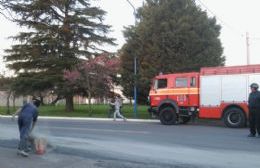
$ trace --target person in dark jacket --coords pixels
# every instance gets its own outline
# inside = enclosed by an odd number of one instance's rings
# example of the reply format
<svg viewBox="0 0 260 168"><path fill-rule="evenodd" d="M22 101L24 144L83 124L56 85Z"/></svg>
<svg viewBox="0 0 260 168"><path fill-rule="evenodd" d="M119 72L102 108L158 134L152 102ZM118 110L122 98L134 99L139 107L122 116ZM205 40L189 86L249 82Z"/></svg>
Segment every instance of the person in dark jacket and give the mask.
<svg viewBox="0 0 260 168"><path fill-rule="evenodd" d="M248 104L249 110L249 117L250 131L250 135L249 133L248 137L255 137L256 135L256 133L258 133L258 137L260 137L260 92L258 91L259 85L257 83L253 83L250 85L251 91L251 92L249 96Z"/></svg>
<svg viewBox="0 0 260 168"><path fill-rule="evenodd" d="M32 131L34 127L38 117L38 108L40 105L40 100L36 99L34 99L33 98L32 103L28 103L23 106L20 110L18 114L18 124L20 136L20 141L18 146L18 150L17 154L26 157L29 155L28 152L29 151L28 144L28 140L30 132Z"/></svg>

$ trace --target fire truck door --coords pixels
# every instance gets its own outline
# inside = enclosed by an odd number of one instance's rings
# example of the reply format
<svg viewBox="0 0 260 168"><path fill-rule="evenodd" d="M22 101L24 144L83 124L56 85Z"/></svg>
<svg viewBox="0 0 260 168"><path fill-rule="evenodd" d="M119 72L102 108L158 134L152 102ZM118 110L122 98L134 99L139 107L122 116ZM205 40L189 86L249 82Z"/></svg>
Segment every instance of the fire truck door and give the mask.
<svg viewBox="0 0 260 168"><path fill-rule="evenodd" d="M189 89L188 78L181 77L177 77L175 80L175 89L176 87L175 92L176 98L179 106L187 106L189 103Z"/></svg>

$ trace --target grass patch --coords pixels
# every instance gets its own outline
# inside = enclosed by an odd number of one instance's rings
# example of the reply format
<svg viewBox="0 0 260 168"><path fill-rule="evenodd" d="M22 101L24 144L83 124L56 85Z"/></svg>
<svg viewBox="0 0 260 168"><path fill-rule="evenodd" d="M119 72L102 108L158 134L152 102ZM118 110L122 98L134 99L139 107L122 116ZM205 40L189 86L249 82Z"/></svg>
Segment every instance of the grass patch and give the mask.
<svg viewBox="0 0 260 168"><path fill-rule="evenodd" d="M75 111L73 112L67 112L65 111L65 107L64 105L52 106L40 106L39 110L40 114L40 116L50 116L79 117L89 117L106 118L108 117L109 109L110 109L109 105L105 105L101 104L103 105L92 105L92 115L90 115L89 110L89 106L87 105L74 105ZM147 119L151 117L147 111L148 106L139 105L138 108L138 118L143 119ZM134 118L133 107L132 105L124 105L122 109L122 113L125 117L130 118ZM6 114L7 108L5 107L0 107L0 114ZM11 113L14 113L16 109L10 108Z"/></svg>

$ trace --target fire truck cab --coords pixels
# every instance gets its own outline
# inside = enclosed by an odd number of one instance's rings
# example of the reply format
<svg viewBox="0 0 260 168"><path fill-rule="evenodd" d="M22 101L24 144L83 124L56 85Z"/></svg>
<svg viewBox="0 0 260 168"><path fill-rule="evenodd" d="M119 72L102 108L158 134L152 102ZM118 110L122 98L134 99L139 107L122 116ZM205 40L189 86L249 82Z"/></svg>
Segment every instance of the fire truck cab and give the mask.
<svg viewBox="0 0 260 168"><path fill-rule="evenodd" d="M184 73L174 74L160 75L155 77L152 83L153 83L149 94L150 102L150 107L149 111L158 116L162 124L169 125L175 124L179 121L184 123L188 123L193 115L194 117L198 111L199 105L199 73L194 72L192 73Z"/></svg>
<svg viewBox="0 0 260 168"><path fill-rule="evenodd" d="M222 119L227 127L243 127L246 125L248 118L248 108L247 102L250 91L249 87L251 83L256 83L260 84L260 65L249 65L247 66L217 67L201 68L200 72L199 72L168 74L161 74L155 77L153 80L149 95L150 105L149 111L158 117L162 124L169 125L180 123L186 123L197 116L200 118L215 119Z"/></svg>

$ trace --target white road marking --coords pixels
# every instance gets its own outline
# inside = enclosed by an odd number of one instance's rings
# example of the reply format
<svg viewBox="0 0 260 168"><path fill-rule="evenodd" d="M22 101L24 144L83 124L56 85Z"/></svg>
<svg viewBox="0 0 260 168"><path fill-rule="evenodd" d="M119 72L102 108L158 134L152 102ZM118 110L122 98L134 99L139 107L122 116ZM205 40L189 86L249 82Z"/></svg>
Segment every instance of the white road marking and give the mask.
<svg viewBox="0 0 260 168"><path fill-rule="evenodd" d="M55 129L59 129L74 130L81 130L86 131L101 132L119 133L124 133L129 134L127 133L136 134L149 134L151 133L147 131L143 131L127 130L123 130L107 129L100 129L88 128L72 127L65 127L67 128L63 127L51 126L50 127L44 126L39 127L42 128Z"/></svg>

